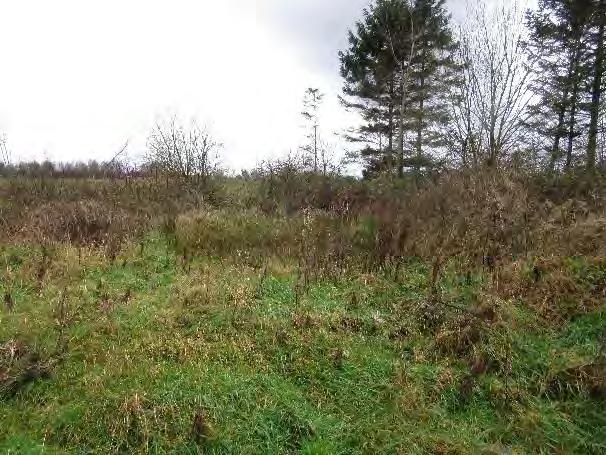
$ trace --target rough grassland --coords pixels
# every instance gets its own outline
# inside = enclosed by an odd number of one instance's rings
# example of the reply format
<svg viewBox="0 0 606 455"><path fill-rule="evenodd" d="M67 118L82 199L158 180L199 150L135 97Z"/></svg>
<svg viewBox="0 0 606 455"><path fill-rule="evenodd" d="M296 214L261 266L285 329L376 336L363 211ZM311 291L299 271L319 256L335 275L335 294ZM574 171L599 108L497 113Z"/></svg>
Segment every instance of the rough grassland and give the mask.
<svg viewBox="0 0 606 455"><path fill-rule="evenodd" d="M582 367L599 369L604 353L605 307L557 323L546 321L517 299L494 301L495 315L467 314L482 293L486 278L479 276L463 277L451 266L440 286L450 306L436 310L426 303L429 271L425 265L412 262L403 267L395 281L389 274L363 275L351 272L333 280L323 279L300 292L293 267L276 260L265 270L246 266L236 261L205 257L183 260L161 235L153 235L125 250L111 263L100 251L70 247L3 246L0 251L2 274L0 292L5 298L0 324L2 394L0 398L0 450L11 453L327 453L604 453L606 449L606 415L600 382ZM606 275L604 268L592 268L588 287L601 283ZM587 266L577 258L570 263L570 273Z"/></svg>

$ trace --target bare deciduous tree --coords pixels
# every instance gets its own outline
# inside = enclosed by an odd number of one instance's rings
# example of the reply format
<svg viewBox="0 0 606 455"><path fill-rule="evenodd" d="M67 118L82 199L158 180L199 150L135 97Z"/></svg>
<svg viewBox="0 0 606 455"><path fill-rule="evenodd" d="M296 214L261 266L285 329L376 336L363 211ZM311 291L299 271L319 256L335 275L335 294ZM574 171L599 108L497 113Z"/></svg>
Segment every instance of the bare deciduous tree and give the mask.
<svg viewBox="0 0 606 455"><path fill-rule="evenodd" d="M181 178L189 181L194 180L202 182L218 169L218 153L222 145L215 140L207 128L199 126L193 119L188 126L182 123L175 115L166 120L157 122L148 139L148 153L147 160L149 165L165 175Z"/></svg>
<svg viewBox="0 0 606 455"><path fill-rule="evenodd" d="M479 161L480 150L483 148L482 137L479 133L480 129L478 119L475 117L473 108L474 104L474 94L471 82L473 78L471 61L469 46L464 44L459 48L458 55L458 59L462 69L461 80L459 85L453 88L449 95L451 111L450 114L451 119L446 130L446 135L450 144L451 151L460 159L462 166L477 165Z"/></svg>
<svg viewBox="0 0 606 455"><path fill-rule="evenodd" d="M461 29L459 61L463 67L463 83L453 97L451 137L458 142L461 161L466 165L482 163L492 165L496 165L513 150L522 133L524 124L528 114L527 106L531 100L530 86L531 70L524 51L525 31L522 12L515 2L509 5L490 10L483 4L476 6L468 16L472 19Z"/></svg>

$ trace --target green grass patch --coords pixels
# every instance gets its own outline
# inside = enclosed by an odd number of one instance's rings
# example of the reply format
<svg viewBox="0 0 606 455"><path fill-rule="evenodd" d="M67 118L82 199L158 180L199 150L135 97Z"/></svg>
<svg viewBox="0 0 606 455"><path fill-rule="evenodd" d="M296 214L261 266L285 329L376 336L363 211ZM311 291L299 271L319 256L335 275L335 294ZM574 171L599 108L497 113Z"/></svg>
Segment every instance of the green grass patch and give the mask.
<svg viewBox="0 0 606 455"><path fill-rule="evenodd" d="M129 246L111 262L101 251L56 246L41 277L42 250L32 246L4 246L0 253L5 273L0 284L0 294L11 294L12 307L2 309L0 329L1 371L3 382L11 375L23 379L11 394L0 397L0 450L12 453L259 453L349 454L354 453L602 453L606 448L604 399L592 395L592 384L573 375L581 367L598 368L605 353L605 315L603 306L552 325L519 300L492 300L495 316L483 319L472 313L484 301L487 278L478 273L469 275L450 263L440 284L442 298L450 305L427 304L429 267L415 260L403 265L397 273L362 274L352 271L339 277L318 278L303 289L297 272L289 265L270 267L204 256L182 258L161 235L152 234L140 244ZM603 278L604 268L570 259L571 274L588 291ZM27 378L19 374L48 365L50 373ZM204 416L203 435L196 434L195 417ZM570 393L553 393L554 381L567 387ZM427 325L428 312L436 321Z"/></svg>

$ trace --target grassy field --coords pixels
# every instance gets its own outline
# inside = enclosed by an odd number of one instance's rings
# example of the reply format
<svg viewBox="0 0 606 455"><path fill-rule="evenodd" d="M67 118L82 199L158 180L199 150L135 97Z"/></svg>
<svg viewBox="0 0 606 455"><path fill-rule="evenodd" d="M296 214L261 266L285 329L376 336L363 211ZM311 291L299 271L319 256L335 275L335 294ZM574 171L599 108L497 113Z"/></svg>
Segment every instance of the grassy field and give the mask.
<svg viewBox="0 0 606 455"><path fill-rule="evenodd" d="M327 453L605 453L606 447L605 378L606 315L603 303L606 280L606 263L571 257L559 271L587 298L586 308L571 318L554 318L530 305L521 294L498 298L488 275L463 273L454 263L447 267L440 282L440 303L428 300L430 267L412 260L399 269L369 274L351 270L302 284L295 265L275 259L257 267L237 258L178 255L170 237L154 232L126 246L113 261L99 249L60 245L45 247L14 243L1 246L3 311L0 326L1 351L0 450L10 453ZM517 271L531 282L532 269ZM560 296L556 304L579 306ZM540 279L549 282L548 269Z"/></svg>

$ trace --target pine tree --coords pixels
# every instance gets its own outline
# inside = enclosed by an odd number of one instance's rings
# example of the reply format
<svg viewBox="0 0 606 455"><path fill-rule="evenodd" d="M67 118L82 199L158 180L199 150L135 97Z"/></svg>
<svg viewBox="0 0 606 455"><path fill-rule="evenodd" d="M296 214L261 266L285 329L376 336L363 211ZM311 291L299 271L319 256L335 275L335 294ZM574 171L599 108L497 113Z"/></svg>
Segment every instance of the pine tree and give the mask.
<svg viewBox="0 0 606 455"><path fill-rule="evenodd" d="M363 19L356 24L355 31L349 31L349 50L340 53L341 67L341 74L345 81L343 102L345 106L360 113L364 124L347 137L350 141L365 144L361 154L365 162L367 175L372 175L382 172L393 172L396 167L396 141L399 107L397 66L394 58L393 45L395 34L386 33L386 30L398 30L410 15L409 4L404 0L380 0L363 12Z"/></svg>
<svg viewBox="0 0 606 455"><path fill-rule="evenodd" d="M526 47L535 63L535 82L532 87L538 101L531 106L533 120L530 124L545 140L545 149L548 153L549 169L554 170L558 161L565 156L565 169L572 166L576 142L579 137L585 134L582 119L585 114L589 68L587 64L588 56L588 33L594 8L591 0L540 0L537 9L528 13L527 22L531 33ZM562 139L566 139L566 148L562 149Z"/></svg>
<svg viewBox="0 0 606 455"><path fill-rule="evenodd" d="M606 20L606 0L598 0L594 10L594 19L593 24L596 29L592 37L592 42L594 45L594 56L592 66L591 102L589 106L590 118L590 122L588 136L587 159L587 167L590 171L595 168L597 151L597 143L598 131L602 93L604 89L603 82L603 77L606 66L604 61L605 57L604 39Z"/></svg>
<svg viewBox="0 0 606 455"><path fill-rule="evenodd" d="M305 152L310 156L310 160L314 173L318 173L319 163L320 135L319 126L319 112L324 96L324 95L318 88L308 88L305 93L303 103L304 109L301 113L308 125L308 133L306 137L310 142L302 147Z"/></svg>
<svg viewBox="0 0 606 455"><path fill-rule="evenodd" d="M412 82L410 90L412 94L411 99L413 106L410 110L411 123L416 136L414 145L415 153L413 160L417 169L421 165L428 162L424 152L425 147L435 149L444 145L444 139L440 127L448 121L448 107L445 101L452 86L458 82L457 77L461 68L455 63L454 54L458 48L449 25L450 17L445 8L445 0L416 0L413 7L413 20L419 31L419 36L416 54L412 61L413 69Z"/></svg>
<svg viewBox="0 0 606 455"><path fill-rule="evenodd" d="M349 49L341 54L341 73L345 81L343 104L360 112L365 123L348 138L353 141L367 144L361 153L366 163L366 172L369 176L384 170L402 177L406 166L418 168L429 163L423 147L433 152L442 142L439 133L439 125L447 121L447 110L442 100L449 85L457 79L453 77L456 68L452 54L456 46L449 28L450 18L445 9L443 0L415 0L412 5L406 0L379 0L363 13L363 20L356 24L355 32L349 32ZM411 135L415 135L408 148L406 142Z"/></svg>

